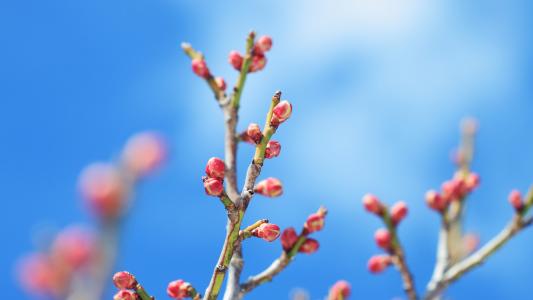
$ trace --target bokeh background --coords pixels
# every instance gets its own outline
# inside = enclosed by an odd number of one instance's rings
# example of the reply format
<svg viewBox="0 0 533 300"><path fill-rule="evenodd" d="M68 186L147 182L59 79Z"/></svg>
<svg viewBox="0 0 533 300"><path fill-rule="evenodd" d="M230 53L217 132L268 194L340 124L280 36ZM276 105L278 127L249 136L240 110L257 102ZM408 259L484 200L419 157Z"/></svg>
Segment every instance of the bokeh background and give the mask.
<svg viewBox="0 0 533 300"><path fill-rule="evenodd" d="M469 202L467 230L478 233L484 242L498 231L513 214L505 198L511 188L526 189L533 179L532 99L532 2L524 0L461 1L457 0L249 1L104 0L82 1L9 0L0 2L0 141L0 197L3 208L0 230L3 242L0 258L0 284L4 299L27 299L15 280L13 269L18 258L34 249L34 237L45 228L61 228L71 223L92 223L77 194L76 183L80 170L91 161L112 159L132 133L147 129L161 131L168 139L172 153L165 167L139 187L134 208L123 227L122 250L116 269L127 269L136 274L152 293L164 299L167 282L182 277L204 290L223 241L225 215L218 201L205 195L200 179L208 157L223 155L223 118L206 85L190 71L190 61L180 52L179 43L186 40L205 53L213 72L233 82L237 75L227 63L227 55L231 49L243 50L246 33L251 29L273 36L274 44L265 71L251 75L243 95L240 129L252 121L262 123L272 93L279 88L295 107L293 116L276 135L283 145L282 156L267 163L262 176L278 176L285 184L285 194L278 199L254 198L245 223L266 217L281 226L298 226L322 203L330 210L325 230L317 235L322 247L314 256L298 256L294 263L271 283L250 293L249 299L287 299L294 288L305 288L313 299L323 299L330 285L340 278L350 281L357 299L389 299L403 295L398 274L391 270L380 276L370 275L365 268L368 257L379 252L372 239L379 220L363 212L359 199L369 190L388 202L404 199L410 207L410 215L399 228L420 292L432 273L439 218L425 207L423 196L427 189L436 188L454 172L449 156L458 139L458 124L463 116L476 116L480 122L478 149L473 168L482 175L482 183ZM533 231L527 229L481 268L467 275L448 292L451 299L531 299ZM249 240L245 249L245 277L261 270L280 254L280 244ZM239 154L241 182L253 149L244 144Z"/></svg>

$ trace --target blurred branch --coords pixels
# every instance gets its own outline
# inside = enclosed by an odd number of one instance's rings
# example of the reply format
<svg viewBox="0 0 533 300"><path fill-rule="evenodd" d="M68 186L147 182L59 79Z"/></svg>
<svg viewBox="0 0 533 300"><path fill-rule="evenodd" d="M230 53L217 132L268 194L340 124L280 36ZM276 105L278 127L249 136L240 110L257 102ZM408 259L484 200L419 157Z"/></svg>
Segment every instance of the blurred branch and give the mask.
<svg viewBox="0 0 533 300"><path fill-rule="evenodd" d="M517 214L509 224L497 235L484 246L464 259L460 262L452 266L445 272L440 280L430 289L429 288L424 299L429 300L438 298L442 292L448 285L461 277L461 276L475 267L481 264L520 231L528 226L532 224L532 217L524 218L523 215Z"/></svg>

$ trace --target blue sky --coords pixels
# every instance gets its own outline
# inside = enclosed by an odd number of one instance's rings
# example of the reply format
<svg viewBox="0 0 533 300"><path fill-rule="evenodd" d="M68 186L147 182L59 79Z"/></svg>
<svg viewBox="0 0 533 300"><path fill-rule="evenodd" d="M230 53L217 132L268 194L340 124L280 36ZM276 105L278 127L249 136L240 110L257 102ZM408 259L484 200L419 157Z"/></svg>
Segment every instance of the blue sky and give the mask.
<svg viewBox="0 0 533 300"><path fill-rule="evenodd" d="M391 270L377 277L366 272L367 257L379 252L371 239L379 221L364 213L359 200L365 192L374 192L389 203L403 198L412 210L399 230L420 291L431 275L438 220L422 203L425 190L438 187L454 171L448 156L458 140L458 122L465 116L475 116L480 120L479 150L473 166L482 176L482 185L471 199L466 226L486 241L506 223L512 212L505 199L511 188L526 189L533 181L532 107L531 4L524 0L494 1L397 0L315 1L222 2L157 0L27 1L0 2L0 84L2 88L0 118L0 195L7 208L0 227L5 242L0 259L0 281L7 299L25 299L12 275L15 260L35 247L35 238L46 228L61 228L72 223L90 223L75 189L78 172L89 162L114 158L130 134L150 128L166 135L172 151L168 164L139 187L135 206L124 226L121 254L117 268L133 271L151 292L163 299L167 282L181 277L203 289L207 284L223 239L225 215L218 202L204 195L200 179L207 158L223 155L223 118L204 83L191 73L188 59L180 52L179 44L186 40L205 53L212 70L232 83L237 75L226 62L230 49L242 50L246 33L251 29L273 36L274 42L265 71L250 76L242 98L241 129L251 122L262 122L272 93L279 88L295 107L293 116L276 135L283 147L281 157L267 162L262 177L277 176L285 183L285 196L275 199L255 197L245 221L267 218L281 226L299 226L321 203L331 209L325 230L317 235L322 249L312 256L300 256L279 278L250 294L250 299L286 299L293 288L305 288L314 300L323 298L332 282L346 278L359 298L386 299L402 295L399 275ZM533 262L530 255L533 233L530 229L521 234L480 269L469 274L449 290L452 298L528 299L528 278L533 277ZM280 246L250 239L245 248L246 276L262 270L280 253ZM239 153L241 182L253 149L244 144Z"/></svg>

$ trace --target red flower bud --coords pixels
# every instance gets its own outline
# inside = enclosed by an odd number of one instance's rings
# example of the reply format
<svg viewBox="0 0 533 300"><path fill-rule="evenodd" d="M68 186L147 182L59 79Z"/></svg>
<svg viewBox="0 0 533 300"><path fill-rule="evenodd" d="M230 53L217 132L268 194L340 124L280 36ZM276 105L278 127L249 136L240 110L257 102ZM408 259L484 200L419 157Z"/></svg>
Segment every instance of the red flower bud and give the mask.
<svg viewBox="0 0 533 300"><path fill-rule="evenodd" d="M237 71L241 71L242 66L243 62L243 59L242 55L238 52L234 50L230 52L229 57L229 62Z"/></svg>
<svg viewBox="0 0 533 300"><path fill-rule="evenodd" d="M383 271L391 264L391 260L390 256L386 255L374 255L369 259L368 264L367 266L370 272L375 273L379 273Z"/></svg>
<svg viewBox="0 0 533 300"><path fill-rule="evenodd" d="M324 227L324 215L319 213L312 213L307 219L304 225L304 227L308 233L319 231Z"/></svg>
<svg viewBox="0 0 533 300"><path fill-rule="evenodd" d="M249 73L254 72L262 70L266 65L267 61L266 57L262 54L255 54L257 55L253 55L250 67L249 68Z"/></svg>
<svg viewBox="0 0 533 300"><path fill-rule="evenodd" d="M35 294L51 294L55 292L63 292L55 290L59 287L61 290L65 285L65 281L59 278L56 266L52 263L50 258L46 255L39 253L35 253L23 258L17 267L19 280L22 286L27 292Z"/></svg>
<svg viewBox="0 0 533 300"><path fill-rule="evenodd" d="M204 78L208 78L210 76L210 72L205 61L202 59L197 58L192 60L192 69L194 73L200 77Z"/></svg>
<svg viewBox="0 0 533 300"><path fill-rule="evenodd" d="M521 193L517 190L512 190L509 195L508 198L509 203L511 204L516 211L520 211L522 210L524 205Z"/></svg>
<svg viewBox="0 0 533 300"><path fill-rule="evenodd" d="M226 89L226 83L224 79L225 78L219 77L217 77L214 79L217 86L221 91L225 91Z"/></svg>
<svg viewBox="0 0 533 300"><path fill-rule="evenodd" d="M91 259L95 249L94 238L90 232L83 228L74 226L66 229L59 233L53 242L51 248L50 256L57 261L59 261L75 269L87 264Z"/></svg>
<svg viewBox="0 0 533 300"><path fill-rule="evenodd" d="M184 281L180 279L181 280L176 280L169 283L167 289L167 293L169 297L176 299L181 299L186 298L190 296L190 294L189 290L191 286L190 283Z"/></svg>
<svg viewBox="0 0 533 300"><path fill-rule="evenodd" d="M266 36L261 36L257 41L254 47L254 52L263 54L261 53L267 52L271 49L272 45L272 40L270 36L268 36L264 35Z"/></svg>
<svg viewBox="0 0 533 300"><path fill-rule="evenodd" d="M99 215L106 218L115 217L119 214L125 201L126 187L123 181L122 176L117 168L111 164L103 163L95 163L87 167L82 171L79 182L79 187L82 195L86 200L89 206Z"/></svg>
<svg viewBox="0 0 533 300"><path fill-rule="evenodd" d="M272 125L276 126L282 123L288 119L291 115L292 111L292 104L291 104L286 100L284 100L279 103L273 108L273 114L271 122Z"/></svg>
<svg viewBox="0 0 533 300"><path fill-rule="evenodd" d="M280 233L280 229L278 225L269 223L263 223L257 228L252 231L252 234L257 237L261 238L266 241L271 242L275 240L279 237Z"/></svg>
<svg viewBox="0 0 533 300"><path fill-rule="evenodd" d="M269 197L275 197L280 196L283 192L283 188L282 183L278 179L271 177L261 181L256 185L255 190L256 193Z"/></svg>
<svg viewBox="0 0 533 300"><path fill-rule="evenodd" d="M363 204L366 210L377 215L381 215L383 213L384 207L383 205L375 195L371 194L365 194L363 198Z"/></svg>
<svg viewBox="0 0 533 300"><path fill-rule="evenodd" d="M289 227L284 230L281 235L281 242L282 246L285 251L289 251L294 245L298 239L298 235L293 227Z"/></svg>
<svg viewBox="0 0 533 300"><path fill-rule="evenodd" d="M351 292L351 286L347 281L341 280L339 281L338 281L331 287L327 300L344 300L348 298L350 296Z"/></svg>
<svg viewBox="0 0 533 300"><path fill-rule="evenodd" d="M404 219L408 212L408 209L406 204L402 201L395 203L391 208L390 213L391 219L394 224L398 224L400 221Z"/></svg>
<svg viewBox="0 0 533 300"><path fill-rule="evenodd" d="M219 196L223 193L224 189L222 180L216 178L204 177L204 185L205 191L208 195L215 196Z"/></svg>
<svg viewBox="0 0 533 300"><path fill-rule="evenodd" d="M135 300L139 299L137 294L135 292L128 290L120 290L114 295L113 300Z"/></svg>
<svg viewBox="0 0 533 300"><path fill-rule="evenodd" d="M439 193L434 190L429 190L425 195L426 202L429 207L434 210L441 212L443 212L446 208L448 204L445 200Z"/></svg>
<svg viewBox="0 0 533 300"><path fill-rule="evenodd" d="M114 274L112 279L115 286L119 289L134 289L137 284L136 278L130 273L126 271L121 271Z"/></svg>
<svg viewBox="0 0 533 300"><path fill-rule="evenodd" d="M223 160L219 158L213 157L208 160L206 167L206 171L205 171L208 177L222 180L224 179L225 171L225 164Z"/></svg>
<svg viewBox="0 0 533 300"><path fill-rule="evenodd" d="M390 248L392 239L390 232L386 229L385 228L381 228L376 231L374 237L376 244L381 248L386 250Z"/></svg>
<svg viewBox="0 0 533 300"><path fill-rule="evenodd" d="M268 143L265 150L265 158L269 159L272 158L279 156L281 150L281 146L279 142L272 140L268 142Z"/></svg>
<svg viewBox="0 0 533 300"><path fill-rule="evenodd" d="M154 132L143 132L135 135L129 139L122 153L122 160L128 171L132 172L134 176L143 176L151 172L160 166L160 165L165 158L167 153L167 147L163 137Z"/></svg>
<svg viewBox="0 0 533 300"><path fill-rule="evenodd" d="M468 177L464 180L465 188L467 193L470 193L479 186L480 182L480 176L476 173L469 173Z"/></svg>
<svg viewBox="0 0 533 300"><path fill-rule="evenodd" d="M300 247L298 251L302 253L311 254L317 251L319 247L319 243L317 240L310 238L308 238Z"/></svg>
<svg viewBox="0 0 533 300"><path fill-rule="evenodd" d="M246 133L251 141L256 144L260 143L261 139L262 139L263 135L260 128L258 124L254 123L250 123L248 127Z"/></svg>

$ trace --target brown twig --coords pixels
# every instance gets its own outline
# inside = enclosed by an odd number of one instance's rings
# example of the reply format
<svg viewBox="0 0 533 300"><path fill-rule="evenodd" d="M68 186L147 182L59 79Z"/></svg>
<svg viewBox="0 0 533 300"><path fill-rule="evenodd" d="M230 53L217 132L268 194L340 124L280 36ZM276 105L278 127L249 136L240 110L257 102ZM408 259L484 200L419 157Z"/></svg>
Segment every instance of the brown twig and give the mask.
<svg viewBox="0 0 533 300"><path fill-rule="evenodd" d="M396 226L392 221L389 214L388 210L384 210L382 217L382 219L388 230L391 235L392 242L391 243L391 247L387 250L391 256L393 264L396 266L401 276L403 284L403 288L405 292L410 300L415 300L418 298L415 287L414 282L413 276L407 264L404 251L402 247L397 234L397 230Z"/></svg>

